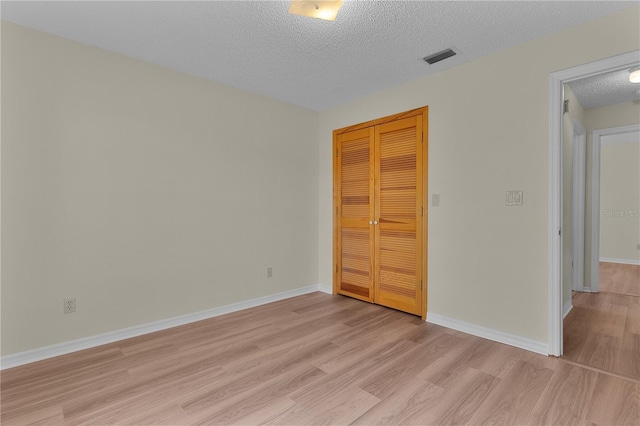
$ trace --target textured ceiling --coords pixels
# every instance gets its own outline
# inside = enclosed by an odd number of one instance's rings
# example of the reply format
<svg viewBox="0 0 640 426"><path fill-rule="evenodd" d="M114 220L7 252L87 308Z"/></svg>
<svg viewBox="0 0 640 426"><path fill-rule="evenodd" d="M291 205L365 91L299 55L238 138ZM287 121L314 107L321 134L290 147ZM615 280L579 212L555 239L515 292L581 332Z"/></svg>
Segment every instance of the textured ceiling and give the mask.
<svg viewBox="0 0 640 426"><path fill-rule="evenodd" d="M640 100L640 96L636 92L640 91L640 84L629 83L629 69L623 69L578 80L568 83L571 89L584 109L588 109L636 100Z"/></svg>
<svg viewBox="0 0 640 426"><path fill-rule="evenodd" d="M128 2L16 2L2 1L0 11L2 19L194 75L320 111L393 86L479 58L500 50L636 5L638 1L621 2L607 1L579 2L537 1L486 2L402 1L350 1L346 0L334 23L287 14L290 1ZM421 58L452 46L459 55L434 65L427 65Z"/></svg>

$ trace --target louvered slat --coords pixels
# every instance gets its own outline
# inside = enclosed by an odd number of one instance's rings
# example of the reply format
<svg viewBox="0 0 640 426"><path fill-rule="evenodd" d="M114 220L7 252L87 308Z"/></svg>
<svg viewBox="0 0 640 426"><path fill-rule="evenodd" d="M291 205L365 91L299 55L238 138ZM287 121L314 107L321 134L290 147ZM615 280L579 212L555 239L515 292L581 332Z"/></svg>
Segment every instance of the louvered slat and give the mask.
<svg viewBox="0 0 640 426"><path fill-rule="evenodd" d="M369 233L367 229L344 229L342 232L342 258L341 281L341 289L366 297L370 297L370 276Z"/></svg>
<svg viewBox="0 0 640 426"><path fill-rule="evenodd" d="M369 173L370 175L370 142L368 137L343 142L342 146L341 161L341 170L342 174L341 191L342 216L350 218L369 218L370 214Z"/></svg>
<svg viewBox="0 0 640 426"><path fill-rule="evenodd" d="M415 232L401 232L385 230L381 230L379 243L380 251L380 255L379 268L380 272L379 281L380 292L396 294L415 299L416 295L416 247Z"/></svg>

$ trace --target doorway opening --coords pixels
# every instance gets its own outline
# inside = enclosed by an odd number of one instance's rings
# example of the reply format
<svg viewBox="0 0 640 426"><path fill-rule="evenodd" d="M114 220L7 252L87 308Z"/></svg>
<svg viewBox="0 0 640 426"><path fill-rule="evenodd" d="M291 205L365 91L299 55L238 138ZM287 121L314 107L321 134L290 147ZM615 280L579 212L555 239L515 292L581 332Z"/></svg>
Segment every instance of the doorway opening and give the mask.
<svg viewBox="0 0 640 426"><path fill-rule="evenodd" d="M549 287L549 355L559 356L563 355L563 316L564 312L563 293L563 194L563 117L564 95L563 85L570 82L611 72L630 68L640 63L640 51L635 51L625 54L560 71L550 74L550 103L549 107L550 115L550 130L549 141L550 145L549 210L549 275L548 279Z"/></svg>
<svg viewBox="0 0 640 426"><path fill-rule="evenodd" d="M625 264L639 264L635 245L640 244L638 230L619 229L626 222L639 222L637 207L632 201L637 201L639 195L635 188L625 192L625 187L637 182L637 178L631 174L637 171L639 159L637 153L640 136L640 124L595 130L593 133L592 191L591 213L592 223L591 254L591 282L590 291L596 293L600 291L600 263ZM620 164L616 157L629 165L623 170L615 170ZM606 186L600 185L603 175L607 177ZM606 220L605 226L601 227L602 215ZM605 250L600 250L603 243Z"/></svg>
<svg viewBox="0 0 640 426"><path fill-rule="evenodd" d="M635 349L640 324L637 320L640 309L640 252L636 247L640 240L640 123L621 127L597 129L590 132L591 160L591 178L588 187L590 214L588 229L591 235L587 263L589 279L581 287L573 290L570 300L572 310L563 321L563 358L608 373L640 381L640 360ZM632 120L640 121L640 104L628 102L588 110L585 115L592 128L594 122L602 124Z"/></svg>

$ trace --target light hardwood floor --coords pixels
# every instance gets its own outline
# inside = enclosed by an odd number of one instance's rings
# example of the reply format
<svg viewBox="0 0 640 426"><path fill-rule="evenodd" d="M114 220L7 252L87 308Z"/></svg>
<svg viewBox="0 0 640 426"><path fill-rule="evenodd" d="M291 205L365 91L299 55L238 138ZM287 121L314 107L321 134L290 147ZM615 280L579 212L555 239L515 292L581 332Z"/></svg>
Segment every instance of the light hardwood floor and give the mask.
<svg viewBox="0 0 640 426"><path fill-rule="evenodd" d="M341 296L314 293L4 371L1 375L1 424L20 424L171 424L279 424L294 425L317 424L545 424L610 424L640 424L640 383L422 322L418 317Z"/></svg>
<svg viewBox="0 0 640 426"><path fill-rule="evenodd" d="M573 309L564 320L564 358L572 361L627 377L636 380L640 380L640 296L640 266L606 263L600 264L600 293L590 293L574 292L572 298Z"/></svg>
<svg viewBox="0 0 640 426"><path fill-rule="evenodd" d="M600 291L605 292L621 294L640 297L640 265L630 265L604 262L600 262Z"/></svg>

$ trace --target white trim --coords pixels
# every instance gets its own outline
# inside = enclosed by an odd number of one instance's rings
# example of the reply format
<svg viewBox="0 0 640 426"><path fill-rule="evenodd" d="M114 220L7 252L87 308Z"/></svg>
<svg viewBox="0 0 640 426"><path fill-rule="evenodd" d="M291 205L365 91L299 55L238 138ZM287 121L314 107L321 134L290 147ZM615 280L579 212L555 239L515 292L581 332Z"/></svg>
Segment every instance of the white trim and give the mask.
<svg viewBox="0 0 640 426"><path fill-rule="evenodd" d="M573 126L574 134L579 135L585 135L586 137L586 130L582 124L576 117L572 117Z"/></svg>
<svg viewBox="0 0 640 426"><path fill-rule="evenodd" d="M591 232L590 277L590 287L593 292L599 292L599 277L600 219L600 146L601 144L599 131L597 130L592 133L592 170L591 193Z"/></svg>
<svg viewBox="0 0 640 426"><path fill-rule="evenodd" d="M638 143L638 139L636 135L632 138L626 139L622 139L614 138L603 141L601 141L601 147L604 146L611 146L629 144L633 144ZM636 133L634 132L629 132L632 133Z"/></svg>
<svg viewBox="0 0 640 426"><path fill-rule="evenodd" d="M563 87L563 79L555 74L550 74L549 93L550 102L549 111L550 116L549 137L549 236L548 244L549 260L548 277L549 309L548 334L549 338L548 349L550 355L560 356L562 352L562 299L563 295L562 282L562 239L561 235L562 213L562 155L563 151L562 142L562 105L564 100Z"/></svg>
<svg viewBox="0 0 640 426"><path fill-rule="evenodd" d="M293 297L318 291L320 286L314 285L231 304L206 310L153 322L79 339L4 356L0 358L0 370L6 369L94 347L182 325L234 312Z"/></svg>
<svg viewBox="0 0 640 426"><path fill-rule="evenodd" d="M572 177L571 232L571 286L573 290L582 291L584 286L584 262L585 246L584 242L585 232L585 204L586 182L586 131L584 127L576 117L573 117L572 165Z"/></svg>
<svg viewBox="0 0 640 426"><path fill-rule="evenodd" d="M549 354L557 356L562 355L562 343L563 339L562 324L562 243L560 234L562 222L562 122L563 84L575 80L612 71L628 68L640 62L640 49L628 53L559 71L551 73L549 77L549 207L548 250L549 258L548 279L549 305L548 312L549 318L548 322Z"/></svg>
<svg viewBox="0 0 640 426"><path fill-rule="evenodd" d="M592 158L591 207L591 227L592 231L591 246L591 256L590 260L591 266L591 279L590 286L592 292L599 292L600 233L600 192L601 148L602 144L601 137L606 136L636 132L640 132L640 125L630 125L611 128L594 130L592 134Z"/></svg>
<svg viewBox="0 0 640 426"><path fill-rule="evenodd" d="M487 339L544 355L548 355L548 347L546 343L525 338L515 335L484 327L432 313L427 313L427 322L456 330L479 337Z"/></svg>
<svg viewBox="0 0 640 426"><path fill-rule="evenodd" d="M616 263L620 264L633 265L640 265L640 260L632 259L624 259L610 258L600 257L599 260L601 262Z"/></svg>
<svg viewBox="0 0 640 426"><path fill-rule="evenodd" d="M566 317L572 309L573 308L571 299L570 299L564 304L563 311L563 319L566 318Z"/></svg>
<svg viewBox="0 0 640 426"><path fill-rule="evenodd" d="M331 285L318 284L318 290L324 293L329 294L333 294L333 289Z"/></svg>

